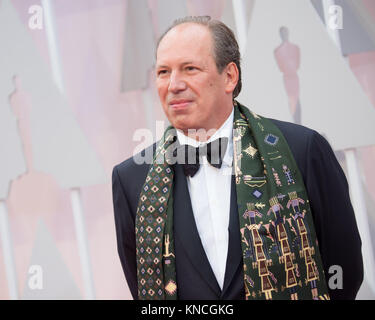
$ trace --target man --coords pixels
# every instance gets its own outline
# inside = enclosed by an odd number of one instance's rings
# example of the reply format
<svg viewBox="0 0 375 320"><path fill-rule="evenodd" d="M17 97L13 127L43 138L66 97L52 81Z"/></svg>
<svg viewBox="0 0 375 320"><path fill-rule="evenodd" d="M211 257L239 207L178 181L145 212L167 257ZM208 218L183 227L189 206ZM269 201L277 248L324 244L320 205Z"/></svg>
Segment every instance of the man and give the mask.
<svg viewBox="0 0 375 320"><path fill-rule="evenodd" d="M113 194L118 250L125 276L134 299L354 299L363 279L361 243L349 197L346 179L327 141L314 131L298 125L264 118L252 112L234 100L241 90L241 72L238 46L232 31L222 23L206 17L188 17L177 21L162 37L157 46L156 83L163 109L171 124L161 140L138 155L116 166L113 171ZM342 289L329 288L328 284L332 265L342 269ZM151 152L147 163L139 164L138 160ZM194 159L203 163L190 162L192 153ZM179 157L181 150L188 152Z"/></svg>

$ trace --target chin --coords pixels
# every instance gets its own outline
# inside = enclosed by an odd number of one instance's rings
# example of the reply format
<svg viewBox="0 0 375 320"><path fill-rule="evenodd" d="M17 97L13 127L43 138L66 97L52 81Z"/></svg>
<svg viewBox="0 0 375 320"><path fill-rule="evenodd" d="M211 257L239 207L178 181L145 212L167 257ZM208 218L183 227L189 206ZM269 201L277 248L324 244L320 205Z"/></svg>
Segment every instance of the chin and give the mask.
<svg viewBox="0 0 375 320"><path fill-rule="evenodd" d="M186 131L189 129L190 129L188 125L177 124L175 125L172 124L174 128L175 128L177 129L185 132Z"/></svg>
<svg viewBox="0 0 375 320"><path fill-rule="evenodd" d="M173 126L177 129L182 130L184 131L195 127L191 121L187 121L189 120L187 118L186 121L182 119L179 120L171 121L170 121Z"/></svg>

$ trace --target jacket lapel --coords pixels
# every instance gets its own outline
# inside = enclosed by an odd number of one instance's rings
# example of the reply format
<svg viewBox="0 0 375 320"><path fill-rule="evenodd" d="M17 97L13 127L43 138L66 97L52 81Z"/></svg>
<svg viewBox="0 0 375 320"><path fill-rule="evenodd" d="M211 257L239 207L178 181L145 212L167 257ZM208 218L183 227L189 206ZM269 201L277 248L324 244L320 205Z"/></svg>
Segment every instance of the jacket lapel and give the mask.
<svg viewBox="0 0 375 320"><path fill-rule="evenodd" d="M196 269L219 298L221 291L204 250L196 225L193 213L189 191L187 186L187 182L181 165L177 164L173 166L175 171L174 182L174 232L175 236L182 244L189 258Z"/></svg>

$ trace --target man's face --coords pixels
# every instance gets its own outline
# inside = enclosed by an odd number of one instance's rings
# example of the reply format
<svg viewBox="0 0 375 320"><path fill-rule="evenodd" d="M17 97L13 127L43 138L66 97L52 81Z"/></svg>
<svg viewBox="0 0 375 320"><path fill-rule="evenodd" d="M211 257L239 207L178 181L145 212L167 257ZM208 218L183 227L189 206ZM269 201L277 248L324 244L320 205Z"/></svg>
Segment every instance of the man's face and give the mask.
<svg viewBox="0 0 375 320"><path fill-rule="evenodd" d="M219 74L214 60L213 41L210 31L207 27L192 23L186 23L177 26L168 32L160 43L157 52L156 71L157 75L156 82L159 95L166 116L175 128L183 130L186 134L188 129L218 129L232 111L228 107L231 98L226 89L226 81L225 72Z"/></svg>

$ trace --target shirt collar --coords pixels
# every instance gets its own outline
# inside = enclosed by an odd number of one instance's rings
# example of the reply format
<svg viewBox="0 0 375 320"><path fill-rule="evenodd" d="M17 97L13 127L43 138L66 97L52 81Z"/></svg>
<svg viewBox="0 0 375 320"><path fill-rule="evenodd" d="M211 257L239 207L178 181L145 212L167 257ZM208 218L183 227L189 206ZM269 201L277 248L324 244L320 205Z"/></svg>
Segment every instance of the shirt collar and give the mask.
<svg viewBox="0 0 375 320"><path fill-rule="evenodd" d="M188 144L194 147L198 147L204 145L221 137L228 137L228 145L223 160L223 164L230 166L232 165L233 155L233 131L232 133L233 128L234 108L233 108L231 113L221 127L216 131L214 135L209 138L206 142L200 142L185 135L181 130L177 129L176 131L179 144L182 145Z"/></svg>

